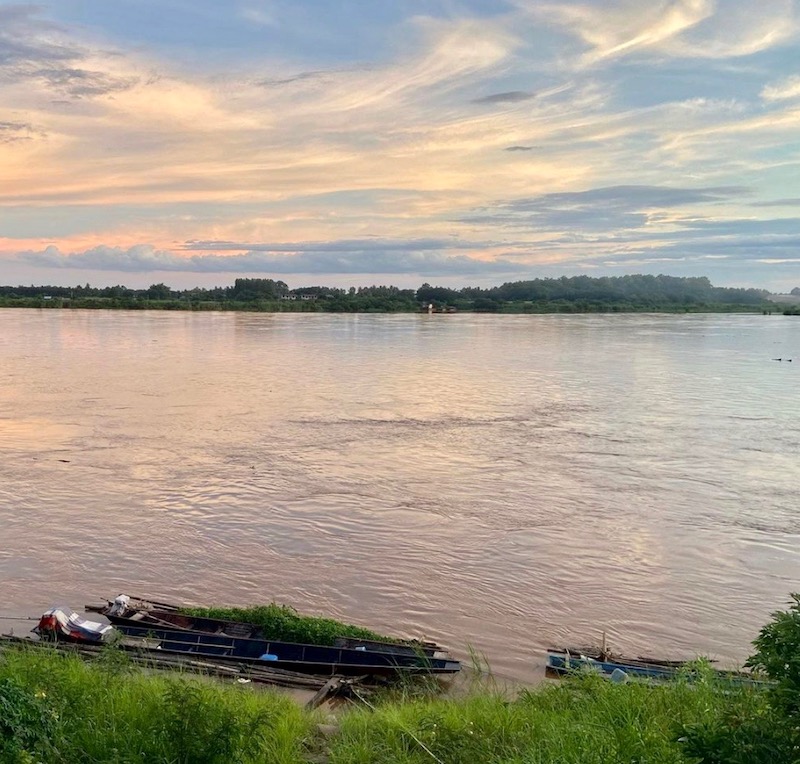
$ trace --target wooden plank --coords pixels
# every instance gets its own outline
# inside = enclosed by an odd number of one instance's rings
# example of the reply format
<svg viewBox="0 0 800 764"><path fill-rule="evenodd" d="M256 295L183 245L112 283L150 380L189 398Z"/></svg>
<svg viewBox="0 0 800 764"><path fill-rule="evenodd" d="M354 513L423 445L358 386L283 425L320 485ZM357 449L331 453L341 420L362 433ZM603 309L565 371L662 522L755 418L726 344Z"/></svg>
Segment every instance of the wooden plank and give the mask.
<svg viewBox="0 0 800 764"><path fill-rule="evenodd" d="M336 693L341 686L343 681L341 677L334 676L323 685L318 691L306 704L307 709L312 710L316 708L324 702L331 695Z"/></svg>

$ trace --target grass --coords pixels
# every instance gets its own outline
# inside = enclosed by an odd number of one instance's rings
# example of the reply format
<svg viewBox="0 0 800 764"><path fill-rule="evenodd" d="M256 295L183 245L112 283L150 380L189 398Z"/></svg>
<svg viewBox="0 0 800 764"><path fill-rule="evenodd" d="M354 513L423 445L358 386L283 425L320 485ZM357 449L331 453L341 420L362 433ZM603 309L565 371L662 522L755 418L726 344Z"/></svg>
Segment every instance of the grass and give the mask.
<svg viewBox="0 0 800 764"><path fill-rule="evenodd" d="M344 636L370 640L387 641L396 641L395 639L379 634L368 629L327 618L301 615L292 607L275 603L244 608L200 607L182 608L182 612L192 615L256 624L260 627L265 639L279 641L332 646L336 638Z"/></svg>
<svg viewBox="0 0 800 764"><path fill-rule="evenodd" d="M618 686L598 677L587 676L521 693L515 700L496 692L476 693L465 699L425 699L379 704L374 711L367 709L350 713L342 719L340 732L330 747L330 764L429 764L440 761L449 764L497 763L508 764L695 764L701 760L691 755L685 744L685 734L696 727L714 725L734 712L754 718L765 708L764 692L755 689L726 687L714 681L678 681L658 686L635 683Z"/></svg>
<svg viewBox="0 0 800 764"><path fill-rule="evenodd" d="M161 763L168 764L297 764L323 760L331 764L697 764L701 762L765 762L771 759L709 758L696 751L722 747L715 736L733 718L755 725L765 712L768 692L722 684L709 673L657 686L634 682L618 686L596 676L578 677L509 696L489 685L475 687L467 698L428 697L411 687L407 693L393 691L340 715L337 733L327 738L317 729L318 713L306 712L286 696L199 679L134 671L123 654L110 647L102 659L88 665L77 658L48 650L10 649L0 654L0 762L14 764L37 762L103 764Z"/></svg>
<svg viewBox="0 0 800 764"><path fill-rule="evenodd" d="M284 695L178 676L151 675L132 670L121 655L112 650L110 658L90 665L77 658L48 650L5 650L0 661L0 709L5 720L11 718L14 724L1 724L0 761L17 763L38 761L125 764L136 762L163 762L173 764L222 764L270 762L277 764L299 764L306 761L305 747L314 720Z"/></svg>

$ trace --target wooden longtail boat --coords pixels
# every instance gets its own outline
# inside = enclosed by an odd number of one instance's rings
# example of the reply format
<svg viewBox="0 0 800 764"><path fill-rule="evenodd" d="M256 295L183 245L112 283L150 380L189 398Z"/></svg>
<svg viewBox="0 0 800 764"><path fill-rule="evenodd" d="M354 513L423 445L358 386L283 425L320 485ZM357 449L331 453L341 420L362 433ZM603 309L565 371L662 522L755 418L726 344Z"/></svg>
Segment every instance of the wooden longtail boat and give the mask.
<svg viewBox="0 0 800 764"><path fill-rule="evenodd" d="M179 606L139 599L131 600L119 600L102 605L86 605L87 611L99 613L107 618L112 624L130 626L151 626L163 629L175 629L224 635L232 637L271 641L256 624L185 614ZM341 636L336 638L333 646L337 648L411 656L417 658L423 656L433 659L447 659L451 657L445 649L433 642L413 640L389 642Z"/></svg>
<svg viewBox="0 0 800 764"><path fill-rule="evenodd" d="M461 670L461 663L442 652L427 653L423 650L418 651L406 645L349 641L346 646L323 646L268 640L227 633L225 629L245 632L253 625L230 622L216 622L209 625L226 627L216 631L202 631L200 627L215 619L198 619L169 610L161 611L150 622L117 614L108 615L114 626L85 621L67 608L54 608L43 615L35 630L42 639L95 644L112 639L114 633L121 635L124 647L150 652L182 654L240 664L267 665L273 668L310 674L363 676L368 675L392 675L400 673L433 674L453 674ZM190 619L196 628L188 628L177 621L161 621L163 615Z"/></svg>
<svg viewBox="0 0 800 764"><path fill-rule="evenodd" d="M447 658L436 658L423 655L369 650L365 647L345 648L253 639L184 629L164 628L151 625L132 625L118 622L113 628L126 637L128 645L134 639L144 646L166 652L190 653L194 655L257 663L297 672L332 675L389 675L401 673L453 674L461 670L461 662Z"/></svg>
<svg viewBox="0 0 800 764"><path fill-rule="evenodd" d="M691 662L664 660L649 658L629 658L615 655L604 650L580 648L555 649L551 648L547 654L546 675L558 678L583 670L593 671L619 681L625 681L630 677L660 680L671 680L686 672L691 670ZM713 669L714 675L721 680L739 684L749 684L760 685L766 682L745 671L729 671Z"/></svg>

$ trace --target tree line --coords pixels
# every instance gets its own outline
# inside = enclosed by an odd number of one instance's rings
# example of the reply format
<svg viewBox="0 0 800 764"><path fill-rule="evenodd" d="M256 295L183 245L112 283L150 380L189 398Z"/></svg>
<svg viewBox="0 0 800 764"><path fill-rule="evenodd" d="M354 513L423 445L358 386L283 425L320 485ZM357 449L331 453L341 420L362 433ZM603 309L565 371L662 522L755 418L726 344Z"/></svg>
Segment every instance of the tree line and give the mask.
<svg viewBox="0 0 800 764"><path fill-rule="evenodd" d="M422 310L518 313L713 310L754 310L774 308L769 302L770 292L758 289L714 287L707 277L678 277L662 275L626 275L596 278L587 276L548 278L511 282L489 288L471 287L456 289L424 283L416 290L383 285L344 288L313 286L290 289L285 282L268 278L236 278L232 286L176 290L163 283L153 284L146 289L132 289L124 286L92 287L89 283L72 287L48 286L0 286L0 305L100 308L151 308L197 310L241 310L337 312L414 312Z"/></svg>

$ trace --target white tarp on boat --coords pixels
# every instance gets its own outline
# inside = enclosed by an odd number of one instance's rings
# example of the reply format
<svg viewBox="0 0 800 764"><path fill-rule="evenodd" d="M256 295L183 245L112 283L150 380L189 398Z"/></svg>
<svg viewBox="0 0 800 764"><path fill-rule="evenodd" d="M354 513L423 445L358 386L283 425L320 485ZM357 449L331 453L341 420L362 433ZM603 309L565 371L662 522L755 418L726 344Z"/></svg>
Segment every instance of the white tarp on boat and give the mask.
<svg viewBox="0 0 800 764"><path fill-rule="evenodd" d="M84 619L67 607L53 607L42 615L39 623L34 631L44 638L67 639L81 642L101 642L114 628L110 625Z"/></svg>

